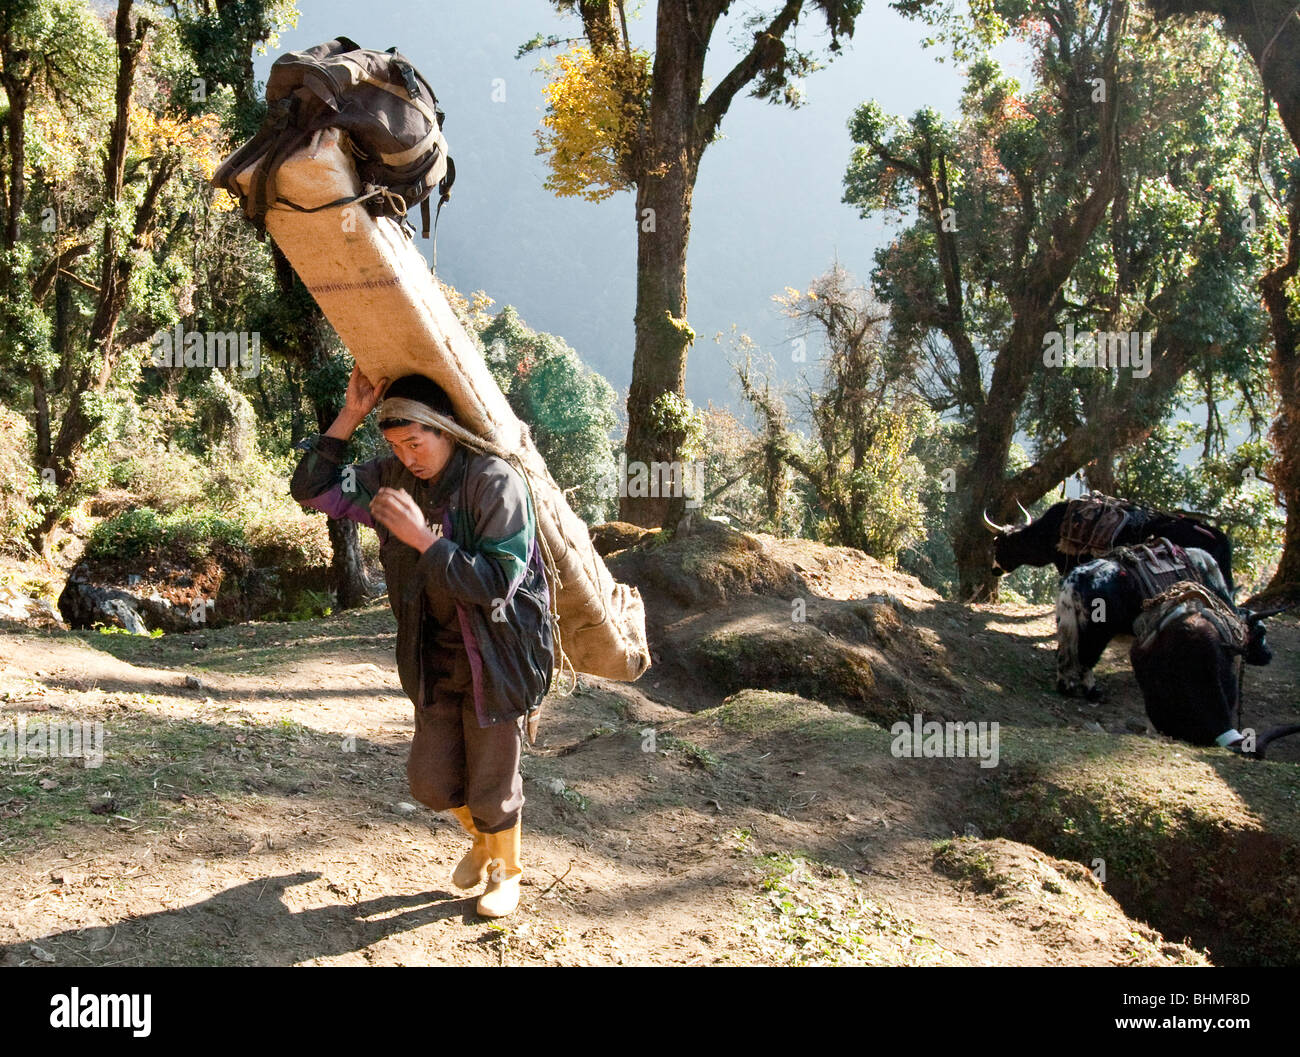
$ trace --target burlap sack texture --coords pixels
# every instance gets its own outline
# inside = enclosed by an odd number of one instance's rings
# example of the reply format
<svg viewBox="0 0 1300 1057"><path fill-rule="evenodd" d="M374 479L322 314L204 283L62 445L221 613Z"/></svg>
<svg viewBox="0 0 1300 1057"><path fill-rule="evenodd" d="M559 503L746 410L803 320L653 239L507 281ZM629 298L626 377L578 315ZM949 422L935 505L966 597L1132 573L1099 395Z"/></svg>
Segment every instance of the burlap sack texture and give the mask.
<svg viewBox="0 0 1300 1057"><path fill-rule="evenodd" d="M552 551L561 581L556 594L563 647L576 671L621 681L635 681L650 665L643 604L637 588L616 582L593 547L586 525L571 509L534 445L527 427L516 418L476 348L439 289L423 256L394 219L372 217L358 204L309 213L274 206L265 217L267 230L320 306L366 377L372 381L416 373L432 378L450 394L458 421L485 439L520 455L531 481L541 533ZM337 129L326 129L282 163L276 178L277 195L307 209L361 194L354 165ZM239 175L240 187L247 191L250 168Z"/></svg>

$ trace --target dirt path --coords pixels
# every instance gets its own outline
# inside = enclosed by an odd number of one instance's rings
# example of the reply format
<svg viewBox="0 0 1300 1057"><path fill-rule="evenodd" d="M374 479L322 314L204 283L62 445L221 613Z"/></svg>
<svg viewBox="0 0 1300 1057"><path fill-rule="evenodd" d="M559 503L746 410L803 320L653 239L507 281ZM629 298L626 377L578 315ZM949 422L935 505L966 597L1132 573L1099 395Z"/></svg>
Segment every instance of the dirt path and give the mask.
<svg viewBox="0 0 1300 1057"><path fill-rule="evenodd" d="M841 723L874 738L864 721L811 702L750 693L720 710L687 713L631 687L585 679L576 693L549 703L539 744L525 759L525 886L520 912L499 924L482 921L448 879L467 842L452 819L410 806L403 766L413 718L393 671L391 617L383 604L327 620L295 625L262 624L152 640L113 635L30 632L10 623L0 633L0 722L103 721L106 758L98 769L60 758L0 758L0 964L775 964L832 962L890 964L1169 964L1204 960L1129 919L1085 870L1009 841L943 840L965 832L960 796L981 776L973 760L912 761L803 743L806 733ZM1016 614L976 615L976 631L1007 648L1007 619L1026 642L1010 644L1038 663L1045 611L1015 624ZM1017 714L1040 707L1031 688L1017 691ZM1114 717L1132 710L1121 696Z"/></svg>

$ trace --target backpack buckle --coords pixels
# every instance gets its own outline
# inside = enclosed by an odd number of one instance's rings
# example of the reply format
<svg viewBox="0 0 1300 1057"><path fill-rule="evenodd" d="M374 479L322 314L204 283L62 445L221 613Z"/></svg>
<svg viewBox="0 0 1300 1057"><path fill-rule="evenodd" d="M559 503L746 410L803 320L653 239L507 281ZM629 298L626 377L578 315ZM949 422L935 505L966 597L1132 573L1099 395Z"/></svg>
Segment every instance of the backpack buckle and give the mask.
<svg viewBox="0 0 1300 1057"><path fill-rule="evenodd" d="M420 97L421 92L413 67L408 63L394 56L392 66L398 73L412 100Z"/></svg>

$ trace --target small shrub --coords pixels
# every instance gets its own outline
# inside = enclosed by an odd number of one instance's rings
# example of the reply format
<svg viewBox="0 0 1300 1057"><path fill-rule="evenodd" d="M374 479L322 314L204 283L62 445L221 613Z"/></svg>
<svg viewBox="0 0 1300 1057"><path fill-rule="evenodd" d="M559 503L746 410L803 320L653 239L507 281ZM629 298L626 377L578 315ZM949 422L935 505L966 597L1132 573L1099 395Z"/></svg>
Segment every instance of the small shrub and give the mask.
<svg viewBox="0 0 1300 1057"><path fill-rule="evenodd" d="M122 512L99 523L92 532L86 548L86 557L98 560L129 559L165 550L181 560L208 557L216 548L247 552L248 546L242 526L234 521L208 510L183 509L164 516L148 506Z"/></svg>

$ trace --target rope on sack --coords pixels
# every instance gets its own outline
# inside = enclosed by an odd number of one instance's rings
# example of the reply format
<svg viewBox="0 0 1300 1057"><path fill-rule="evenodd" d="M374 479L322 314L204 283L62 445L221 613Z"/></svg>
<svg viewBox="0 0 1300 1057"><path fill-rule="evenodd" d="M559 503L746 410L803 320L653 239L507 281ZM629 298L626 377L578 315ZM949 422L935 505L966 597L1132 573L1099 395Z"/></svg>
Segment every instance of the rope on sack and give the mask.
<svg viewBox="0 0 1300 1057"><path fill-rule="evenodd" d="M577 672L563 647L557 601L559 588L563 586L556 562L540 525L539 508L532 489L530 475L517 453L509 451L478 435L420 402L401 398L390 398L383 401L380 410L380 419L397 418L418 422L444 430L466 446L480 452L495 456L515 466L524 480L536 519L536 537L542 552L544 572L550 585L548 604L556 649L559 659L558 669L563 683L566 671L572 678L571 685L559 695L568 697L577 686Z"/></svg>
<svg viewBox="0 0 1300 1057"><path fill-rule="evenodd" d="M315 207L304 207L282 197L277 197L274 204L285 206L294 211L302 213L313 213L348 205L359 205L373 198L381 198L385 203L390 214L404 219L408 210L405 199L398 193L390 191L387 187L367 184L363 194L352 196L345 196Z"/></svg>

